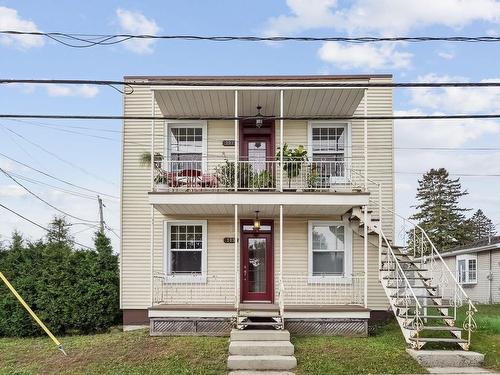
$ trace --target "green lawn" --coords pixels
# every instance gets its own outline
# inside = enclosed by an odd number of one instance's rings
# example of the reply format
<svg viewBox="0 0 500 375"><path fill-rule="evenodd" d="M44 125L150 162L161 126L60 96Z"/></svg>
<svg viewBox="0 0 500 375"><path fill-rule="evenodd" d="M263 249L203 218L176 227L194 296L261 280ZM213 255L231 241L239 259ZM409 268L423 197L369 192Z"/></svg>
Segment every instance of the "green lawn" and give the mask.
<svg viewBox="0 0 500 375"><path fill-rule="evenodd" d="M225 374L228 342L228 338L208 337L149 337L147 331L125 332L116 330L110 333L86 336L68 336L61 339L69 355L65 357L59 353L46 337L21 339L7 338L0 339L0 374L163 374ZM297 374L318 375L326 374L425 373L427 372L406 354L404 341L397 325L393 321L368 338L321 337L294 337L292 340L295 346L298 363ZM500 305L487 306L481 304L476 319L478 330L473 335L471 350L479 351L486 354L486 367L500 371Z"/></svg>

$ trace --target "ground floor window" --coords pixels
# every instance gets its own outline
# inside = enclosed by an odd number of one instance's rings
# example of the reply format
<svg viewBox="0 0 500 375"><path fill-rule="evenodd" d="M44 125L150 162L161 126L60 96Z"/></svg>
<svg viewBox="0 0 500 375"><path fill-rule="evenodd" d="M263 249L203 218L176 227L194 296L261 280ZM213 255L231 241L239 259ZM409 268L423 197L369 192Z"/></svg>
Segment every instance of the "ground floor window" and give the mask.
<svg viewBox="0 0 500 375"><path fill-rule="evenodd" d="M459 283L466 284L477 283L477 258L476 254L468 254L466 255L461 255L457 256L457 276Z"/></svg>
<svg viewBox="0 0 500 375"><path fill-rule="evenodd" d="M165 266L168 279L172 281L186 282L193 280L199 281L206 276L206 255L207 251L206 228L206 221L170 221L165 223L165 244L166 254L165 258L166 262Z"/></svg>
<svg viewBox="0 0 500 375"><path fill-rule="evenodd" d="M309 277L310 281L330 279L335 280L342 278L351 276L352 270L352 233L344 222L320 221L311 221L309 224L308 236L309 264Z"/></svg>

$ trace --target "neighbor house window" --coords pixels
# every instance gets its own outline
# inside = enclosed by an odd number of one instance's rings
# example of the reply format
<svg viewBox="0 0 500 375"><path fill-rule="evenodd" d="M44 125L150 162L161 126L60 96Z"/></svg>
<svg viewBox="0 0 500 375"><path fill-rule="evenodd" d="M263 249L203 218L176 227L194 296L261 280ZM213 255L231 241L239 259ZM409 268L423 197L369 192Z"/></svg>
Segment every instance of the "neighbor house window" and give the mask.
<svg viewBox="0 0 500 375"><path fill-rule="evenodd" d="M477 283L477 258L476 254L468 254L466 255L459 255L456 257L457 265L457 278L460 284L464 284L473 283Z"/></svg>
<svg viewBox="0 0 500 375"><path fill-rule="evenodd" d="M206 221L175 221L173 222L166 222L165 228L166 256L166 265L167 275L169 279L182 281L194 279L199 280L206 276L206 254L207 250L206 239Z"/></svg>
<svg viewBox="0 0 500 375"><path fill-rule="evenodd" d="M203 157L206 153L206 123L167 123L167 129L166 141L167 147L167 160L171 160L170 170L174 172L185 170L202 170L203 166L202 163Z"/></svg>
<svg viewBox="0 0 500 375"><path fill-rule="evenodd" d="M309 223L309 277L312 281L322 279L345 277L351 276L352 233L345 224L344 222L331 222L315 221Z"/></svg>
<svg viewBox="0 0 500 375"><path fill-rule="evenodd" d="M316 122L309 123L309 152L312 162L311 166L319 176L318 183L326 187L337 181L345 179L347 171L345 164L349 147L349 133L347 124Z"/></svg>

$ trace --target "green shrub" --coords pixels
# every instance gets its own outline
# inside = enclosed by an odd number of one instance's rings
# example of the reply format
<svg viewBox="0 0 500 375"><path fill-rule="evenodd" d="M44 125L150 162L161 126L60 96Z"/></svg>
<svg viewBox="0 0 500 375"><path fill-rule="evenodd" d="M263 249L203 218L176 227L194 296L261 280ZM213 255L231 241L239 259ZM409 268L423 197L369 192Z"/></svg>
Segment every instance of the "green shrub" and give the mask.
<svg viewBox="0 0 500 375"><path fill-rule="evenodd" d="M46 239L27 244L19 233L14 233L10 246L0 252L0 269L19 293L50 329L56 334L101 332L120 322L119 297L119 276L117 256L113 254L109 239L104 234L97 232L94 239L95 250L75 249L67 230L68 226L64 219L56 218L52 223ZM0 336L32 336L42 334L41 330L6 287L3 283L0 287Z"/></svg>

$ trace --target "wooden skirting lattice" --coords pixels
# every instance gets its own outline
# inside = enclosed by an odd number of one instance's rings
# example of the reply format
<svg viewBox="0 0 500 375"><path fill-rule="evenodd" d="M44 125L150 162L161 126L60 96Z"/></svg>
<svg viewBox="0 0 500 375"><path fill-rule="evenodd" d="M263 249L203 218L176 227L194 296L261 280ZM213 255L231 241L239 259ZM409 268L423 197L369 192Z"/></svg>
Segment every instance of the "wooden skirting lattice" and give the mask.
<svg viewBox="0 0 500 375"><path fill-rule="evenodd" d="M187 318L150 318L150 336L228 336L234 323L228 318ZM324 335L355 336L362 337L368 335L368 319L327 318L319 319L299 319L291 318L285 320L285 329L296 335Z"/></svg>

